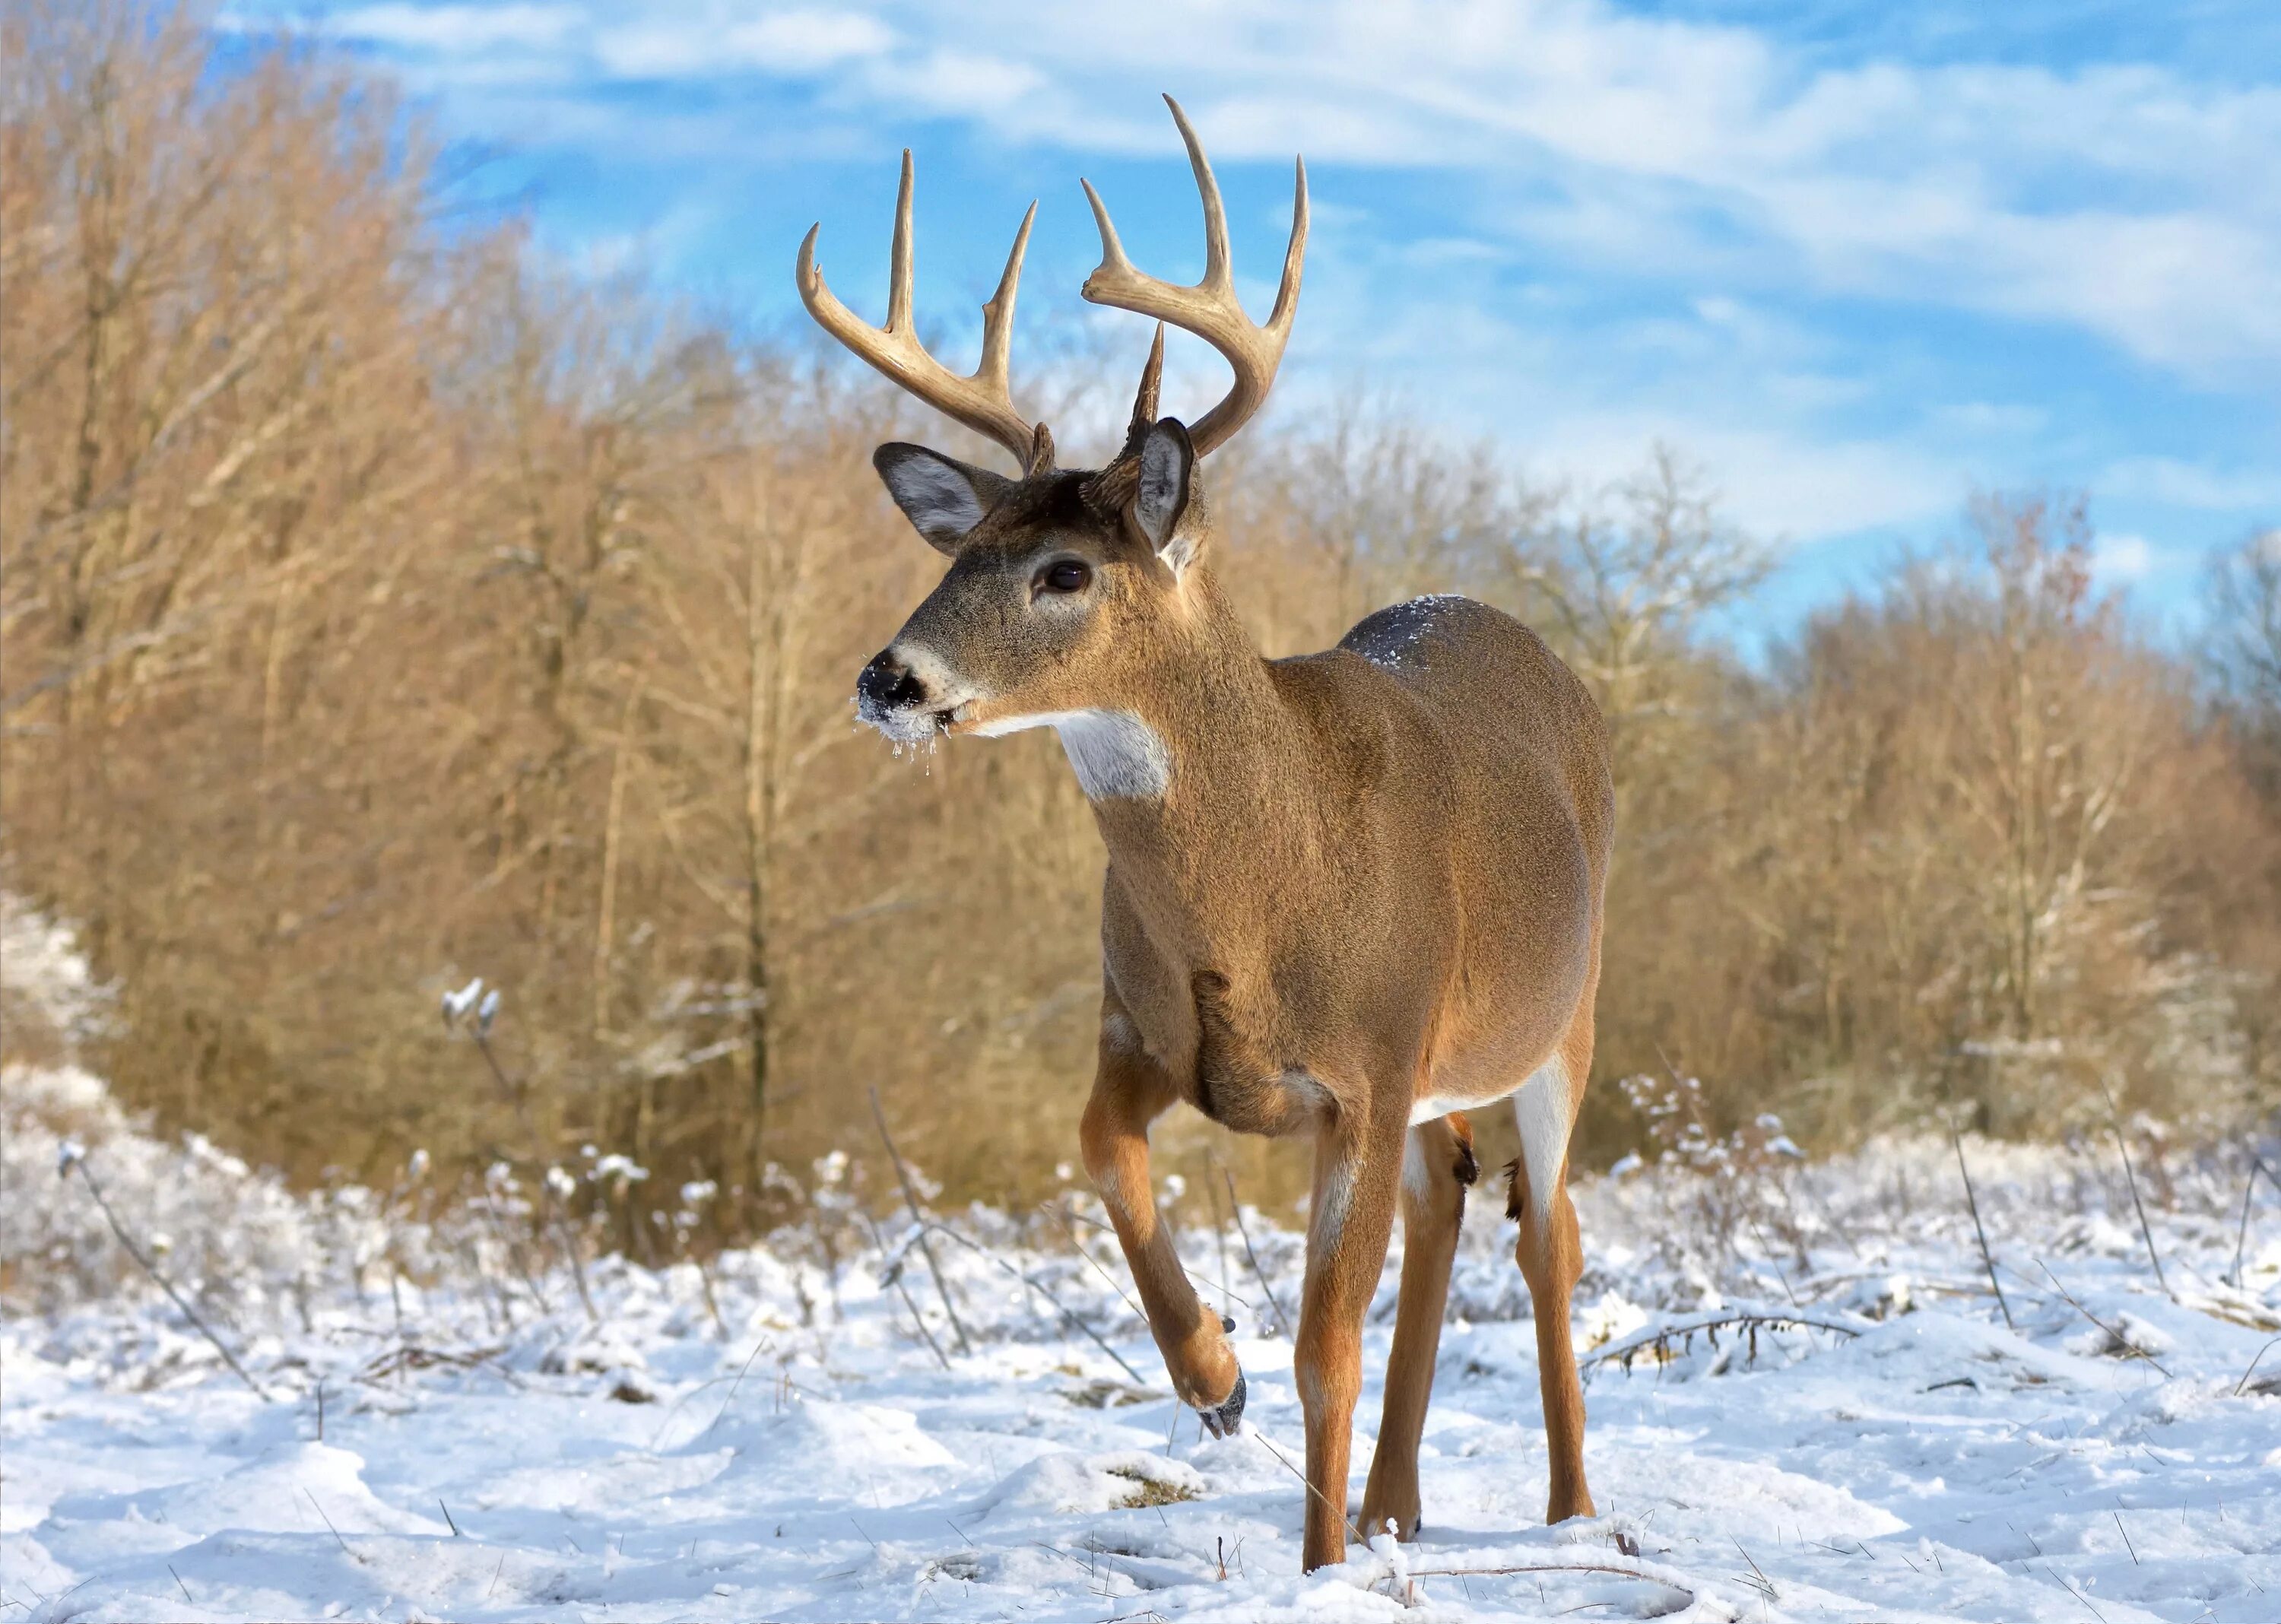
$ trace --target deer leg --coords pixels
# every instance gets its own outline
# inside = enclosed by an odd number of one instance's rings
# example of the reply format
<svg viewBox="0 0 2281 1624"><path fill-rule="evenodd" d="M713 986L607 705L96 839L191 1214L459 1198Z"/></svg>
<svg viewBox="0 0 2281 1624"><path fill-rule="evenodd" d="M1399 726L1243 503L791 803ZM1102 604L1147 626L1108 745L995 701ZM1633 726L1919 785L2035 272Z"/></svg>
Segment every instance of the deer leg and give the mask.
<svg viewBox="0 0 2281 1624"><path fill-rule="evenodd" d="M1221 1430L1232 1430L1241 1411L1241 1373L1218 1314L1206 1311L1194 1290L1154 1202L1149 1164L1148 1125L1176 1101L1179 1094L1168 1075L1141 1051L1114 1040L1131 1025L1114 1009L1115 1020L1106 1019L1094 1087L1083 1114L1080 1133L1084 1162L1109 1212L1176 1394Z"/></svg>
<svg viewBox="0 0 2281 1624"><path fill-rule="evenodd" d="M1508 1214L1520 1225L1515 1256L1530 1289L1539 1354L1541 1388L1550 1469L1547 1522L1596 1514L1582 1462L1585 1407L1572 1340L1572 1292L1583 1267L1578 1223L1566 1187L1567 1140L1574 1118L1572 1076L1580 1087L1589 1063L1589 1003L1581 1017L1584 1034L1580 1055L1574 1033L1514 1097L1524 1150L1510 1171Z"/></svg>
<svg viewBox="0 0 2281 1624"><path fill-rule="evenodd" d="M1303 1301L1296 1339L1295 1373L1305 1422L1307 1498L1303 1565L1309 1571L1343 1561L1348 1532L1346 1495L1355 1405L1360 1388L1362 1323L1384 1264L1400 1179L1400 1124L1373 1134L1368 1124L1333 1125L1318 1138Z"/></svg>
<svg viewBox="0 0 2281 1624"><path fill-rule="evenodd" d="M1359 1532L1365 1539L1384 1531L1389 1520L1403 1542L1415 1538L1421 1522L1418 1454L1431 1392L1450 1273L1468 1187L1478 1175L1466 1118L1454 1115L1409 1129L1405 1148L1401 1205L1405 1248L1396 1331L1387 1373L1381 1420L1363 1502Z"/></svg>

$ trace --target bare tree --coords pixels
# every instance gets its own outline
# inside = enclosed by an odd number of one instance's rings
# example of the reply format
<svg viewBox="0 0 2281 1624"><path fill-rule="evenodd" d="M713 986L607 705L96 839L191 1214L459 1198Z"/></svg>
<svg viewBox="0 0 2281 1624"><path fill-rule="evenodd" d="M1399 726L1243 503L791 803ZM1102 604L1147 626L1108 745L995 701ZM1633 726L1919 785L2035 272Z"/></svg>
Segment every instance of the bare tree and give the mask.
<svg viewBox="0 0 2281 1624"><path fill-rule="evenodd" d="M586 1143L635 1152L653 1177L609 1212L630 1247L682 1178L719 1179L724 1224L760 1222L767 1168L870 1141L862 1087L875 1082L934 1177L1001 1196L1054 1186L1096 1033L1099 838L1051 740L1025 736L969 754L895 757L851 723L849 687L937 567L876 491L864 461L909 420L876 379L730 335L638 285L568 277L513 224L440 227L420 127L367 67L298 43L248 41L218 62L195 11L130 0L0 10L0 881L73 921L122 994L99 1059L129 1102L308 1178L383 1168L417 1144L468 1165L529 1154L520 1110L441 1050L431 994L478 971L510 994L493 1042L546 1157L575 1164ZM1602 982L1601 1069L1698 1071L1714 1110L1767 1102L1833 1141L1948 1098L2022 1133L2057 1122L2107 1067L2143 1102L2222 1115L2270 1100L2281 1048L2281 831L2274 542L2253 537L2212 577L2214 706L2087 584L2074 504L2014 499L1979 508L1968 547L1888 572L1751 669L1714 635L1721 610L1747 602L1768 555L1721 514L1706 476L1659 450L1634 479L1581 494L1536 488L1386 410L1349 402L1231 446L1228 568L1270 653L1328 645L1366 610L1422 592L1462 591L1519 613L1588 676L1615 726L1620 824ZM1111 433L1122 409L1086 404L1102 356L1079 339L1036 404ZM1247 1198L1300 1188L1307 1169L1240 1148ZM1596 1105L1580 1155L1613 1150L1633 1128Z"/></svg>

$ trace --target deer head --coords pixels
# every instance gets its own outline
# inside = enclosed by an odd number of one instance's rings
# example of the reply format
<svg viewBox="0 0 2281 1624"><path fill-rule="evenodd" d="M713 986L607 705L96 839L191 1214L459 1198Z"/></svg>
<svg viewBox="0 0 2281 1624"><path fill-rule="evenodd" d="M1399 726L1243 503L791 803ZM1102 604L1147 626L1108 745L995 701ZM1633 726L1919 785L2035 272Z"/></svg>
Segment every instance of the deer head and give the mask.
<svg viewBox="0 0 2281 1624"><path fill-rule="evenodd" d="M1164 762L1136 710L1165 661L1178 658L1194 630L1197 576L1212 529L1196 465L1256 414L1272 384L1295 313L1309 220L1303 161L1298 168L1293 226L1276 305L1264 328L1248 320L1234 292L1223 202L1208 160L1182 109L1167 96L1203 199L1207 246L1206 275L1195 287L1176 286L1138 272L1125 257L1104 204L1086 182L1102 239L1102 261L1082 287L1086 298L1158 319L1122 452L1102 470L1056 470L1050 431L1025 421L1010 403L1007 370L1017 287L1036 205L1025 215L995 295L986 305L981 364L964 379L946 369L920 345L912 326L911 157L905 151L893 244L889 312L883 329L863 324L830 293L815 262L816 228L801 247L797 276L803 301L819 323L857 355L929 404L1006 448L1021 471L1010 477L917 445L891 442L875 452L874 467L921 537L953 561L942 580L858 680L861 715L893 739L1058 726L1088 793L1144 793L1162 787ZM1157 414L1165 321L1202 336L1228 360L1235 378L1228 395L1193 427Z"/></svg>

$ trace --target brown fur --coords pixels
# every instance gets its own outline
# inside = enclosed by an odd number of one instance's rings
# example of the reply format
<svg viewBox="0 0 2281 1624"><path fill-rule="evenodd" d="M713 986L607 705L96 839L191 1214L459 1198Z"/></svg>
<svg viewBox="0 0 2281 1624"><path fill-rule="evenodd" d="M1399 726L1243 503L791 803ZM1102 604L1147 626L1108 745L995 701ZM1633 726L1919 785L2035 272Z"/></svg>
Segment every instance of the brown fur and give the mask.
<svg viewBox="0 0 2281 1624"><path fill-rule="evenodd" d="M1306 1566L1340 1560L1362 1323L1400 1207L1409 1236L1384 1419L1362 1512L1366 1526L1418 1527L1417 1456L1472 1149L1458 1117L1420 1125L1425 1187L1404 1192L1403 1150L1415 1101L1476 1105L1503 1097L1557 1055L1578 1089L1589 1070L1593 987L1612 819L1604 730L1586 690L1531 631L1499 612L1464 599L1426 600L1367 617L1333 651L1273 662L1261 658L1211 575L1211 519L1193 476L1175 530L1184 569L1167 568L1135 514L1139 479L1128 457L1098 476L1062 473L1006 485L976 476L996 499L887 654L955 673L971 695L939 719L954 734L1014 718L1082 709L1130 713L1161 741L1171 766L1163 793L1094 800L1109 860L1103 898L1104 998L1100 1065L1082 1128L1085 1160L1108 1205L1176 1391L1206 1411L1228 1402L1239 1373L1217 1318L1197 1301L1150 1197L1148 1134L1153 1118L1183 1100L1235 1130L1315 1140L1317 1194L1295 1364L1307 1435ZM1556 1518L1590 1510L1566 1308L1578 1263L1574 1214L1562 1190L1541 1223L1523 1202L1520 1262L1537 1306ZM1093 584L1068 602L1040 600L1040 570L1062 557L1086 561Z"/></svg>
<svg viewBox="0 0 2281 1624"><path fill-rule="evenodd" d="M1362 1320L1401 1205L1409 1240L1379 1449L1365 1497L1364 1525L1417 1528L1417 1458L1465 1189L1478 1173L1459 1105L1491 1102L1527 1085L1523 1156L1559 1170L1589 1065L1612 809L1605 731L1584 687L1531 631L1497 611L1462 599L1420 600L1366 617L1331 652L1273 662L1261 659L1210 573L1213 524L1195 463L1242 427L1271 390L1295 313L1310 218L1303 162L1296 169L1292 230L1272 313L1255 325L1235 296L1223 202L1195 130L1168 96L1204 205L1206 275L1181 288L1136 270L1088 182L1103 251L1085 297L1160 320L1121 454L1099 474L1055 473L1050 434L1012 409L1006 375L1012 309L1031 223L1026 217L986 314L982 364L962 380L925 354L910 323L912 160L903 159L886 328L867 328L824 289L810 231L796 267L804 303L854 352L1016 456L1018 482L904 444L881 446L873 461L924 538L953 559L948 573L857 682L861 714L894 739L1055 725L1087 792L1110 855L1102 902L1104 990L1097 1077L1081 1125L1085 1161L1110 1210L1176 1391L1218 1428L1240 1419L1241 1375L1218 1321L1198 1303L1150 1195L1148 1125L1179 1100L1240 1132L1312 1136L1317 1172L1295 1368L1306 1424L1305 1566L1341 1560ZM1590 1509L1567 1311L1580 1258L1565 1187L1531 1203L1518 1166L1519 1257L1536 1305L1555 1519ZM1156 417L1165 321L1207 340L1231 365L1232 391L1194 427Z"/></svg>

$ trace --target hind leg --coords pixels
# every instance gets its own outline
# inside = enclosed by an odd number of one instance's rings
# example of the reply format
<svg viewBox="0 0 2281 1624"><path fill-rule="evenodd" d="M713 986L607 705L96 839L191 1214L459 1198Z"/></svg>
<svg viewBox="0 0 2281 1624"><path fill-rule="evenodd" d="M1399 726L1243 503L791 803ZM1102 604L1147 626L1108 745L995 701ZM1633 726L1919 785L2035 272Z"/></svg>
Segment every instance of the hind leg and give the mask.
<svg viewBox="0 0 2281 1624"><path fill-rule="evenodd" d="M1478 1174L1465 1117L1454 1115L1410 1128L1405 1147L1402 1202L1404 1250L1396 1332L1386 1380L1382 1416L1363 1503L1359 1534L1366 1541L1394 1521L1399 1539L1414 1539L1421 1520L1417 1458L1431 1391L1447 1294L1466 1190Z"/></svg>
<svg viewBox="0 0 2281 1624"><path fill-rule="evenodd" d="M1589 995L1558 1050L1513 1096L1524 1150L1511 1170L1508 1212L1520 1225L1516 1258L1530 1289L1539 1352L1541 1388L1550 1467L1549 1523L1596 1513L1583 1464L1584 1404L1571 1332L1572 1293L1583 1267L1576 1214L1566 1187L1568 1138L1592 1053L1591 1004Z"/></svg>

